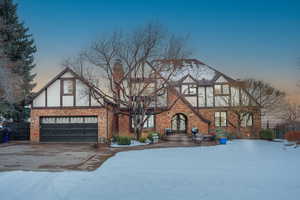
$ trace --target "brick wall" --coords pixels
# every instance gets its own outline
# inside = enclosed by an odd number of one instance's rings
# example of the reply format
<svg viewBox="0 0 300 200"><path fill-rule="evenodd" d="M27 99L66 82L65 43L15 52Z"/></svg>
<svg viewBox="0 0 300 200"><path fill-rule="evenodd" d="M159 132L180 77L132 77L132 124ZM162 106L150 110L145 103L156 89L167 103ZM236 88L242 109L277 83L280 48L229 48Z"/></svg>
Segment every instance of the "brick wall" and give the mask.
<svg viewBox="0 0 300 200"><path fill-rule="evenodd" d="M133 136L131 132L130 133L129 120L129 116L127 115L119 115L118 118L119 116L119 121L118 119L119 125L118 124L119 129L117 134L116 132L116 135L129 136Z"/></svg>
<svg viewBox="0 0 300 200"><path fill-rule="evenodd" d="M130 127L130 120L128 115L119 115L118 125L119 129L118 132L114 133L117 135L128 136L133 137L135 136L131 128ZM143 137L147 137L150 132L156 131L156 129L152 128L148 129L143 129L142 135L141 136ZM157 123L157 121L154 122Z"/></svg>
<svg viewBox="0 0 300 200"><path fill-rule="evenodd" d="M40 140L40 117L45 116L97 116L98 118L98 141L101 142L106 139L111 137L113 125L112 121L113 115L111 112L104 108L64 108L52 109L49 108L45 109L32 109L31 112L31 120L30 137L30 141L34 143L38 143Z"/></svg>
<svg viewBox="0 0 300 200"><path fill-rule="evenodd" d="M237 115L231 111L225 108L209 108L205 109L198 109L198 112L207 119L211 121L210 130L212 131L217 128L219 128L220 127L215 127L214 114L219 111L227 111L227 120L230 122L227 127L221 127L221 129L225 130L228 132L233 133L237 136L241 138L258 138L260 134L258 134L261 129L261 117L260 112L253 110L253 126L244 128L242 126L240 130L241 134L242 135L237 135L237 129L236 127L238 123L237 119Z"/></svg>
<svg viewBox="0 0 300 200"><path fill-rule="evenodd" d="M168 96L168 103L169 105L173 105L171 109L162 113L157 115L156 118L156 131L161 132L159 133L163 134L165 130L165 128L171 128L171 120L174 115L178 113L180 113L184 114L187 118L187 128L188 134L191 134L191 128L196 127L198 128L200 132L204 133L208 133L208 124L198 117L187 104L177 97L176 94L170 92ZM173 103L176 102L175 104Z"/></svg>
<svg viewBox="0 0 300 200"><path fill-rule="evenodd" d="M212 132L216 129L215 125L214 116L215 112L220 111L228 111L228 119L232 124L237 125L237 118L235 114L231 111L225 108L208 108L195 110L202 116L209 121L212 121L210 125L198 117L187 104L177 97L175 93L170 92L168 96L168 104L173 105L171 109L156 115L155 118L155 129L144 130L142 136L147 136L148 133L152 131L156 131L164 135L165 128L171 128L171 120L174 115L178 113L184 114L187 118L187 128L188 134L191 134L191 127L197 127L201 133L208 134L206 133ZM255 111L253 117L253 127L241 128L241 135L237 135L238 137L243 138L258 138L261 127L261 119L260 112ZM127 136L134 136L130 129L129 117L126 115L119 115L119 130L117 134ZM228 132L232 133L236 133L237 131L236 127L235 127L229 123L227 127L221 127ZM174 104L175 100L177 102Z"/></svg>

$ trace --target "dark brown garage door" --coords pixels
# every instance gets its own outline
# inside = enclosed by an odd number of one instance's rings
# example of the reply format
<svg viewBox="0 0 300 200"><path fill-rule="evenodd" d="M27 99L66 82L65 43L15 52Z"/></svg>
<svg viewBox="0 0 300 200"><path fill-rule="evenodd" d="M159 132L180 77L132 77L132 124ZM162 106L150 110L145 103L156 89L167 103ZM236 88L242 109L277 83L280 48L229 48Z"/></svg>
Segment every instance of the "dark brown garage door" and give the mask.
<svg viewBox="0 0 300 200"><path fill-rule="evenodd" d="M83 117L76 116L72 117L41 117L40 139L41 142L97 142L98 130L98 122L96 116L85 116Z"/></svg>

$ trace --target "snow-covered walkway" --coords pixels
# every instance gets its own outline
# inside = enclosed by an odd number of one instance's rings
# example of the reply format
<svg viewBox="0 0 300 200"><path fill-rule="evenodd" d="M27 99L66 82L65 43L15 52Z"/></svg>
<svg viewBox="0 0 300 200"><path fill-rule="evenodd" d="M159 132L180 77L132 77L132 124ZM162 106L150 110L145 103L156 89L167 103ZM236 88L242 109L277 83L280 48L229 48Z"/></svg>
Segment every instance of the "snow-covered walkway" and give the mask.
<svg viewBox="0 0 300 200"><path fill-rule="evenodd" d="M241 200L267 200L298 199L300 194L300 148L295 149L291 148L284 150L282 143L250 140L237 140L224 146L156 149L137 151L132 151L119 153L107 161L98 170L91 172L74 172L70 171L53 173L47 172L27 172L21 171L0 173L0 200L22 200L20 199L41 200L114 200L154 200L158 199L169 200L195 199L212 200L220 199Z"/></svg>

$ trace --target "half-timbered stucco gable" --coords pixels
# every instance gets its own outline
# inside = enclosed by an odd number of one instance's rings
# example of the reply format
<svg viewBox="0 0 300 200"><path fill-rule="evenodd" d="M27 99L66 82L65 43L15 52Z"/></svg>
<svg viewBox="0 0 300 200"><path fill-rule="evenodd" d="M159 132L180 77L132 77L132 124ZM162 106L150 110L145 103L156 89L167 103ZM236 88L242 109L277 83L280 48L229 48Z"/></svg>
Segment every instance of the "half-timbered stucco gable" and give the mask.
<svg viewBox="0 0 300 200"><path fill-rule="evenodd" d="M102 101L96 100L90 92L91 88L87 82L79 76L72 70L68 68L66 68L37 93L33 99L32 104L32 108L38 108L73 107L98 107L102 106Z"/></svg>

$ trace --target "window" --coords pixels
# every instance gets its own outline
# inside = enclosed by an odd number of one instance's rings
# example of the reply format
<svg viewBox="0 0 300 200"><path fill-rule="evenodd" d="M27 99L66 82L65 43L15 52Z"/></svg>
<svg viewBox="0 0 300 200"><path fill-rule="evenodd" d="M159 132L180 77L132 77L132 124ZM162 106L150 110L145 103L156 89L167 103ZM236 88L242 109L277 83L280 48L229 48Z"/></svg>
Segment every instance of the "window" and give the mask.
<svg viewBox="0 0 300 200"><path fill-rule="evenodd" d="M226 127L227 125L227 112L215 112L215 126L218 127Z"/></svg>
<svg viewBox="0 0 300 200"><path fill-rule="evenodd" d="M225 94L229 94L230 93L229 90L229 85L222 85L222 93Z"/></svg>
<svg viewBox="0 0 300 200"><path fill-rule="evenodd" d="M197 94L197 85L189 85L189 90L188 91L189 95L193 95Z"/></svg>
<svg viewBox="0 0 300 200"><path fill-rule="evenodd" d="M144 128L154 128L154 115L150 115L146 122L144 124Z"/></svg>
<svg viewBox="0 0 300 200"><path fill-rule="evenodd" d="M253 124L253 115L252 113L248 113L246 114L242 114L241 119L241 127L251 127Z"/></svg>
<svg viewBox="0 0 300 200"><path fill-rule="evenodd" d="M85 117L84 120L85 123L97 123L98 122L98 118L96 117Z"/></svg>
<svg viewBox="0 0 300 200"><path fill-rule="evenodd" d="M198 103L199 107L205 107L206 104L205 99L205 87L199 87L198 90Z"/></svg>
<svg viewBox="0 0 300 200"><path fill-rule="evenodd" d="M44 124L55 124L56 122L54 117L44 117L42 118L41 119L41 123Z"/></svg>
<svg viewBox="0 0 300 200"><path fill-rule="evenodd" d="M73 95L74 89L74 83L72 79L68 80L63 80L63 95Z"/></svg>
<svg viewBox="0 0 300 200"><path fill-rule="evenodd" d="M41 120L41 124L64 124L75 123L79 124L86 123L96 123L98 122L97 117L93 116L73 116L69 117L42 117Z"/></svg>
<svg viewBox="0 0 300 200"><path fill-rule="evenodd" d="M209 107L213 107L214 105L214 100L213 87L206 87L206 106Z"/></svg>
<svg viewBox="0 0 300 200"><path fill-rule="evenodd" d="M215 94L222 94L222 85L216 85L214 86Z"/></svg>
<svg viewBox="0 0 300 200"><path fill-rule="evenodd" d="M144 123L144 124L143 128L147 129L148 128L154 128L154 115L150 115L146 116L143 118L146 119L146 117L149 117L148 118ZM132 118L131 119L131 127L134 128L134 122Z"/></svg>
<svg viewBox="0 0 300 200"><path fill-rule="evenodd" d="M71 117L70 119L70 123L83 123L83 117Z"/></svg>
<svg viewBox="0 0 300 200"><path fill-rule="evenodd" d="M56 119L56 123L63 124L71 123L70 122L70 118L68 117L57 117Z"/></svg>
<svg viewBox="0 0 300 200"><path fill-rule="evenodd" d="M218 95L228 95L230 92L229 85L225 84L217 84L214 86L215 94Z"/></svg>
<svg viewBox="0 0 300 200"><path fill-rule="evenodd" d="M197 85L193 84L190 84L186 85L182 85L182 93L188 95L196 95L197 93Z"/></svg>

